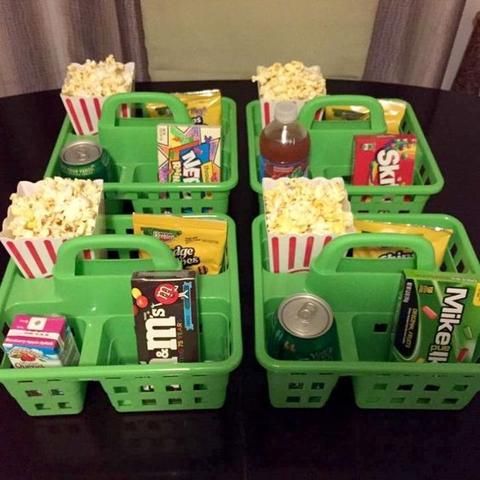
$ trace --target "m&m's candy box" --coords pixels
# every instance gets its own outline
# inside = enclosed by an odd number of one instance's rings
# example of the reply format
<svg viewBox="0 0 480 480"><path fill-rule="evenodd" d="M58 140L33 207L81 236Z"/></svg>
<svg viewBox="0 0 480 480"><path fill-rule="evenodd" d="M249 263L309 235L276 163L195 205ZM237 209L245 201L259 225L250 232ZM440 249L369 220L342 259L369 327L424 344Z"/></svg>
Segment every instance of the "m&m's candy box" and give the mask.
<svg viewBox="0 0 480 480"><path fill-rule="evenodd" d="M199 335L197 306L196 279L195 272L183 270L179 271L161 271L135 272L131 278L133 308L139 363L182 362L194 362L199 361Z"/></svg>
<svg viewBox="0 0 480 480"><path fill-rule="evenodd" d="M389 135L360 135L354 137L354 155L352 185L377 185L381 186L404 185L411 185L413 182L417 141L416 136L412 134L393 134Z"/></svg>

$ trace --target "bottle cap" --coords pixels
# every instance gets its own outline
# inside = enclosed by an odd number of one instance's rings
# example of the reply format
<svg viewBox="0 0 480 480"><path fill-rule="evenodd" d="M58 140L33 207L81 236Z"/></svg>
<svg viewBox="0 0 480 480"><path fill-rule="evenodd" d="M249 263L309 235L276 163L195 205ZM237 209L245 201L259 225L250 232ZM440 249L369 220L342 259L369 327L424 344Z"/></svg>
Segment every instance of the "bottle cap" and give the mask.
<svg viewBox="0 0 480 480"><path fill-rule="evenodd" d="M276 104L275 109L274 115L276 120L282 123L290 123L294 122L297 118L297 107L295 103L290 101L281 101Z"/></svg>

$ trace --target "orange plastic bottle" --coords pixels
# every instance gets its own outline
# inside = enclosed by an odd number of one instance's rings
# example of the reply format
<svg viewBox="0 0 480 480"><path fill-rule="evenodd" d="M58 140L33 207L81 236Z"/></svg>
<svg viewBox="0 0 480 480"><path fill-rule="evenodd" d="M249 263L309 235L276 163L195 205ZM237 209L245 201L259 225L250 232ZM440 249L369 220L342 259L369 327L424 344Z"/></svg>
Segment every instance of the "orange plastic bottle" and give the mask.
<svg viewBox="0 0 480 480"><path fill-rule="evenodd" d="M297 115L297 107L293 102L283 101L277 104L275 108L274 120L265 127L260 136L260 153L261 157L260 174L260 178L269 177L274 179L282 177L293 177L306 176L308 172L308 161L310 146L310 141L308 133L306 129L296 121Z"/></svg>

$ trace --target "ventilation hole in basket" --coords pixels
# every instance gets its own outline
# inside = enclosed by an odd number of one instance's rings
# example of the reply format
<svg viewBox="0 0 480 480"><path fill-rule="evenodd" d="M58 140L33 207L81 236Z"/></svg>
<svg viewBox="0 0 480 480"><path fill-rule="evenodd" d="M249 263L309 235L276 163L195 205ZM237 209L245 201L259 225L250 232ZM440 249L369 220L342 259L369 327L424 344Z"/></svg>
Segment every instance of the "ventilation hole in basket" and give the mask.
<svg viewBox="0 0 480 480"><path fill-rule="evenodd" d="M181 391L182 389L181 385L177 384L169 384L171 385L166 385L165 390L168 392L177 391Z"/></svg>
<svg viewBox="0 0 480 480"><path fill-rule="evenodd" d="M445 263L442 263L440 267L440 271L445 272L447 269L447 267Z"/></svg>
<svg viewBox="0 0 480 480"><path fill-rule="evenodd" d="M380 401L380 397L369 397L371 398L367 398L365 402L368 404L375 404L379 402Z"/></svg>
<svg viewBox="0 0 480 480"><path fill-rule="evenodd" d="M299 403L300 401L300 397L298 396L289 396L286 398L286 402L289 403Z"/></svg>
<svg viewBox="0 0 480 480"><path fill-rule="evenodd" d="M436 385L429 385L431 384L427 385L424 388L425 391L436 391L440 390L440 386Z"/></svg>
<svg viewBox="0 0 480 480"><path fill-rule="evenodd" d="M36 405L35 403L35 408L40 411L49 410L49 408L43 403L37 403Z"/></svg>
<svg viewBox="0 0 480 480"><path fill-rule="evenodd" d="M168 399L168 404L171 405L177 405L182 404L182 399L180 398L172 398Z"/></svg>
<svg viewBox="0 0 480 480"><path fill-rule="evenodd" d="M194 397L194 400L195 404L199 404L203 402L203 401L202 397Z"/></svg>
<svg viewBox="0 0 480 480"><path fill-rule="evenodd" d="M444 404L450 405L454 405L454 404L458 403L458 399L456 398L446 398L441 402Z"/></svg>
<svg viewBox="0 0 480 480"><path fill-rule="evenodd" d="M420 170L419 168L419 172L420 176L423 176L426 170L424 165L421 165Z"/></svg>
<svg viewBox="0 0 480 480"><path fill-rule="evenodd" d="M26 390L25 392L28 397L37 397L42 396L42 393L38 390Z"/></svg>
<svg viewBox="0 0 480 480"><path fill-rule="evenodd" d="M213 209L210 207L202 207L202 210L201 208L202 213L207 213L205 214L212 213Z"/></svg>
<svg viewBox="0 0 480 480"><path fill-rule="evenodd" d="M170 214L172 213L172 209L170 208L162 208L162 213L166 214Z"/></svg>
<svg viewBox="0 0 480 480"><path fill-rule="evenodd" d="M117 403L118 406L121 407L128 407L132 405L132 402L129 400L119 400Z"/></svg>
<svg viewBox="0 0 480 480"><path fill-rule="evenodd" d="M464 272L466 269L465 265L462 260L458 263L457 267L457 271L460 273Z"/></svg>
<svg viewBox="0 0 480 480"><path fill-rule="evenodd" d="M203 390L207 390L207 385L205 384L194 384L193 386L193 390L198 390L196 391Z"/></svg>
<svg viewBox="0 0 480 480"><path fill-rule="evenodd" d="M133 228L127 228L125 231L126 234L134 234L134 232Z"/></svg>
<svg viewBox="0 0 480 480"><path fill-rule="evenodd" d="M376 333L385 333L388 329L388 324L384 323L376 323L375 322L373 331Z"/></svg>
<svg viewBox="0 0 480 480"><path fill-rule="evenodd" d="M304 376L307 374L305 373L292 373L289 375L294 376Z"/></svg>
<svg viewBox="0 0 480 480"><path fill-rule="evenodd" d="M404 202L412 202L414 200L414 196L410 195L405 195L404 198Z"/></svg>
<svg viewBox="0 0 480 480"><path fill-rule="evenodd" d="M59 408L62 409L67 409L71 408L71 406L69 402L59 402L58 405Z"/></svg>
<svg viewBox="0 0 480 480"><path fill-rule="evenodd" d="M395 404L399 404L404 403L405 399L405 397L393 397L392 399L391 397L390 403Z"/></svg>
<svg viewBox="0 0 480 480"><path fill-rule="evenodd" d="M188 214L193 213L193 208L191 207L183 207L180 209L182 214Z"/></svg>
<svg viewBox="0 0 480 480"><path fill-rule="evenodd" d="M120 258L120 255L118 250L107 250L107 259L114 260L116 260Z"/></svg>
<svg viewBox="0 0 480 480"><path fill-rule="evenodd" d="M453 258L455 256L458 250L458 248L456 244L453 244L450 249L450 252Z"/></svg>
<svg viewBox="0 0 480 480"><path fill-rule="evenodd" d="M142 209L144 214L145 213L151 214L153 213L153 209L149 207L146 207Z"/></svg>
<svg viewBox="0 0 480 480"><path fill-rule="evenodd" d="M155 391L155 387L153 385L145 384L146 385L141 385L139 390L140 390L141 393L150 393Z"/></svg>
<svg viewBox="0 0 480 480"><path fill-rule="evenodd" d="M370 203L372 200L372 196L368 195L362 195L360 201L363 203Z"/></svg>
<svg viewBox="0 0 480 480"><path fill-rule="evenodd" d="M357 210L357 213L364 213L362 214L366 213L370 213L369 212L368 210Z"/></svg>
<svg viewBox="0 0 480 480"><path fill-rule="evenodd" d="M129 258L132 259L136 259L140 258L139 251L137 250L130 250L129 253Z"/></svg>
<svg viewBox="0 0 480 480"><path fill-rule="evenodd" d="M156 399L142 399L142 405L147 406L156 405L157 403Z"/></svg>
<svg viewBox="0 0 480 480"><path fill-rule="evenodd" d="M325 383L323 382L313 382L311 386L311 389L314 390L320 390L324 389L325 385Z"/></svg>
<svg viewBox="0 0 480 480"><path fill-rule="evenodd" d="M297 383L299 382L293 383L293 382L288 384L288 389L292 390L303 389L304 385L303 383Z"/></svg>
<svg viewBox="0 0 480 480"><path fill-rule="evenodd" d="M399 210L398 214L399 213L402 214L406 214L410 213L410 210L408 210L402 209L404 210Z"/></svg>
<svg viewBox="0 0 480 480"><path fill-rule="evenodd" d="M318 396L312 396L308 398L308 402L311 403L320 403L322 401L322 397Z"/></svg>
<svg viewBox="0 0 480 480"><path fill-rule="evenodd" d="M398 385L397 390L400 391L411 391L413 388L413 384L401 384L403 385Z"/></svg>
<svg viewBox="0 0 480 480"><path fill-rule="evenodd" d="M421 397L417 399L416 403L419 404L429 404L431 402L431 398Z"/></svg>
<svg viewBox="0 0 480 480"><path fill-rule="evenodd" d="M383 197L382 201L385 203L391 203L393 201L393 197Z"/></svg>
<svg viewBox="0 0 480 480"><path fill-rule="evenodd" d="M468 386L469 385L454 385L453 389L451 390L456 391L463 391L467 390Z"/></svg>
<svg viewBox="0 0 480 480"><path fill-rule="evenodd" d="M373 390L386 390L387 388L387 384L383 383L379 384L375 384L373 388L375 389Z"/></svg>
<svg viewBox="0 0 480 480"><path fill-rule="evenodd" d="M127 387L123 386L115 386L117 387L113 387L113 392L117 394L126 393L128 393L128 391Z"/></svg>
<svg viewBox="0 0 480 480"><path fill-rule="evenodd" d="M25 384L23 383L27 383L30 384L34 382L32 381L18 381L18 383Z"/></svg>

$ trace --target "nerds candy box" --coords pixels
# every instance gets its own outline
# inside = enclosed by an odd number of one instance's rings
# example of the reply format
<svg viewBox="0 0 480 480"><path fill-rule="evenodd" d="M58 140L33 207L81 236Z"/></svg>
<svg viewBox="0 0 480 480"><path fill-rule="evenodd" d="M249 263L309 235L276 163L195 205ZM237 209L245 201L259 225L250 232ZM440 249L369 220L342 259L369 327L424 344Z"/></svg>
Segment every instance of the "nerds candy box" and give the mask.
<svg viewBox="0 0 480 480"><path fill-rule="evenodd" d="M199 361L199 346L196 283L195 272L182 270L169 272L162 271L140 272L134 273L131 280L134 317L139 359L139 363L182 362L194 362Z"/></svg>
<svg viewBox="0 0 480 480"><path fill-rule="evenodd" d="M480 276L443 272L428 272L413 270L405 270L397 306L397 322L394 330L393 349L393 358L398 361L443 363L450 362L479 362L480 346L477 342L480 334Z"/></svg>

